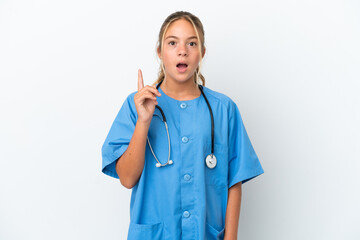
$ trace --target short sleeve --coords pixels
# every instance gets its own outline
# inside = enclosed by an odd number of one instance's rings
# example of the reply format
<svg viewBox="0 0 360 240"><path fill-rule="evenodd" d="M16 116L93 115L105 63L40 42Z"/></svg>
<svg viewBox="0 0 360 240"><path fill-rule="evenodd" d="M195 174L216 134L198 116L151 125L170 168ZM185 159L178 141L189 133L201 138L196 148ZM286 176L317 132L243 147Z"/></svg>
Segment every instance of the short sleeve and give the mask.
<svg viewBox="0 0 360 240"><path fill-rule="evenodd" d="M137 114L134 102L134 92L127 97L119 111L109 131L101 150L102 154L102 172L105 174L115 178L119 178L116 171L116 162L122 155L126 150L129 144L133 134L135 127L137 119Z"/></svg>
<svg viewBox="0 0 360 240"><path fill-rule="evenodd" d="M241 117L239 110L237 106L234 102L231 102L230 108L229 119L229 151L228 184L229 182L228 188L239 182L243 184L261 174L264 173L263 169L257 156L255 152L248 136Z"/></svg>

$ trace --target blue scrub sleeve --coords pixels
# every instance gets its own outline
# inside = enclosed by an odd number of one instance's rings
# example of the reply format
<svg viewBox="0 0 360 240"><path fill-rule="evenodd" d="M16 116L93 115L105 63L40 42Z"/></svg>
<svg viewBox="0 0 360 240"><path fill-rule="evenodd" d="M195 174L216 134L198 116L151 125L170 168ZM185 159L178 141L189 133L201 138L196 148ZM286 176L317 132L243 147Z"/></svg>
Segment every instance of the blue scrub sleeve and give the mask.
<svg viewBox="0 0 360 240"><path fill-rule="evenodd" d="M135 127L137 119L137 114L134 102L134 92L127 97L119 111L113 123L102 147L102 171L103 173L115 178L119 178L117 174L115 166L117 161L122 155L126 150L129 144L133 134Z"/></svg>
<svg viewBox="0 0 360 240"><path fill-rule="evenodd" d="M239 182L243 184L261 174L264 173L263 169L257 156L255 152L248 136L244 125L238 108L236 104L233 101L230 108L229 131L229 147L228 188Z"/></svg>

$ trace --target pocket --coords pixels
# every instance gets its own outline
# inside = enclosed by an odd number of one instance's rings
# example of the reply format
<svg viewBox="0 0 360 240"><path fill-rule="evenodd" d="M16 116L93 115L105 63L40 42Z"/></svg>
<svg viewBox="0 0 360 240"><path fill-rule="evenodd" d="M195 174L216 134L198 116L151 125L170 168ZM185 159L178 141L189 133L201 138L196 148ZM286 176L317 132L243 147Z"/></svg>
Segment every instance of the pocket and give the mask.
<svg viewBox="0 0 360 240"><path fill-rule="evenodd" d="M163 240L163 222L161 222L153 224L139 224L131 222L130 223L127 240L151 239L152 240Z"/></svg>
<svg viewBox="0 0 360 240"><path fill-rule="evenodd" d="M206 230L205 237L206 235L206 240L223 240L224 236L225 228L224 228L219 231L217 230L213 227L210 224L206 223Z"/></svg>

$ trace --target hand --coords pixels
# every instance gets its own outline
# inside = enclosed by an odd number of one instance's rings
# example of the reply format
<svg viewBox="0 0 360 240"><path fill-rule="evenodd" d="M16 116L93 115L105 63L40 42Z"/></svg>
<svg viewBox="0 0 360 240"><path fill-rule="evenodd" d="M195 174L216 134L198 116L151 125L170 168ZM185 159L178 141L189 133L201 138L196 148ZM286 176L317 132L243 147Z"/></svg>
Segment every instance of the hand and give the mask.
<svg viewBox="0 0 360 240"><path fill-rule="evenodd" d="M136 108L138 115L138 120L142 122L150 124L153 114L155 110L155 105L159 104L158 103L156 97L156 95L161 97L161 93L157 90L155 86L151 86L147 85L144 88L144 84L141 70L139 68L138 73L138 91L134 96L134 100Z"/></svg>

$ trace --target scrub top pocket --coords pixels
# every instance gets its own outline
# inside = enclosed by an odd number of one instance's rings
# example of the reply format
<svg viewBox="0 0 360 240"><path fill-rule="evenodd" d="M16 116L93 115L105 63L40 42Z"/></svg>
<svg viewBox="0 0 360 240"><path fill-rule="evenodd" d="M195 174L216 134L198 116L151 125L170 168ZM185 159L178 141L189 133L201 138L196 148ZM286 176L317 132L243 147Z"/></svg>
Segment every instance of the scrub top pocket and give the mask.
<svg viewBox="0 0 360 240"><path fill-rule="evenodd" d="M158 240L162 240L164 239L163 228L163 222L161 222L153 224L138 224L131 222L130 223L128 234L128 240L140 240L145 239Z"/></svg>
<svg viewBox="0 0 360 240"><path fill-rule="evenodd" d="M225 228L223 228L219 231L217 230L208 223L206 223L206 240L223 240L224 236Z"/></svg>

